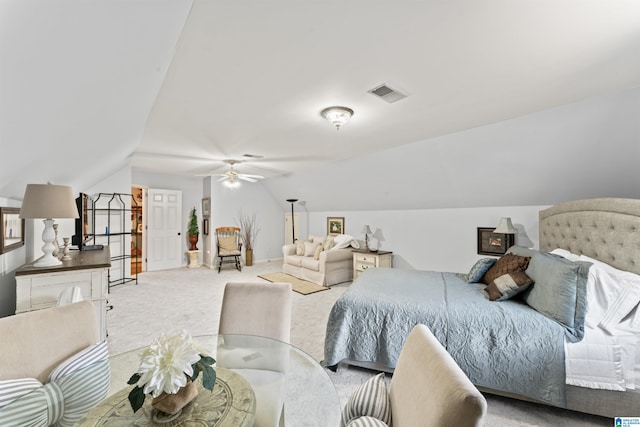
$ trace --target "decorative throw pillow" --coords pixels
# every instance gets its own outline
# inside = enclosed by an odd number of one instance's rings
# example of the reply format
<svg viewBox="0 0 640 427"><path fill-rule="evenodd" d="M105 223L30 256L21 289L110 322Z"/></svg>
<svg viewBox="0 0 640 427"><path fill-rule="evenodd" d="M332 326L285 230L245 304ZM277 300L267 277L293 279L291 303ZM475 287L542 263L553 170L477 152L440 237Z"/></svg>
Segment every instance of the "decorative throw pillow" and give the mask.
<svg viewBox="0 0 640 427"><path fill-rule="evenodd" d="M303 256L305 252L305 242L303 241L297 241L296 244L296 253L294 253L298 256Z"/></svg>
<svg viewBox="0 0 640 427"><path fill-rule="evenodd" d="M498 277L488 285L485 289L488 293L491 301L497 301L506 300L527 289L534 281L521 271L514 271L516 272L511 272Z"/></svg>
<svg viewBox="0 0 640 427"><path fill-rule="evenodd" d="M332 248L334 244L334 240L332 237L328 237L324 240L323 245L323 250L328 250Z"/></svg>
<svg viewBox="0 0 640 427"><path fill-rule="evenodd" d="M218 238L218 242L220 249L226 250L229 251L234 251L238 249L237 244L236 237L234 236L221 236L219 237Z"/></svg>
<svg viewBox="0 0 640 427"><path fill-rule="evenodd" d="M319 260L321 252L324 250L323 245L318 245L316 248L314 255L314 259L317 260Z"/></svg>
<svg viewBox="0 0 640 427"><path fill-rule="evenodd" d="M387 427L389 425L373 417L365 416L364 417L360 417L353 420L346 426L348 427Z"/></svg>
<svg viewBox="0 0 640 427"><path fill-rule="evenodd" d="M530 306L539 312L555 320L564 326L567 332L566 338L572 342L578 341L584 337L584 325L587 307L587 280L591 262L577 261L573 262L557 256L542 252L537 252L532 258L526 273L535 281L535 285L523 294L524 301Z"/></svg>
<svg viewBox="0 0 640 427"><path fill-rule="evenodd" d="M389 425L391 422L391 405L384 378L385 374L380 373L363 384L354 392L347 402L342 412L342 427L346 427L352 420L366 416L375 418Z"/></svg>
<svg viewBox="0 0 640 427"><path fill-rule="evenodd" d="M523 271L527 269L531 257L520 256L509 253L507 253L497 260L493 266L487 271L482 279L482 282L488 285L498 277L511 272L518 271Z"/></svg>
<svg viewBox="0 0 640 427"><path fill-rule="evenodd" d="M482 258L476 262L469 272L467 279L467 283L476 283L481 282L482 278L485 274L495 263L497 259L495 258Z"/></svg>
<svg viewBox="0 0 640 427"><path fill-rule="evenodd" d="M320 246L320 243L306 242L304 242L304 254L302 254L306 257L310 257L315 255L316 248Z"/></svg>

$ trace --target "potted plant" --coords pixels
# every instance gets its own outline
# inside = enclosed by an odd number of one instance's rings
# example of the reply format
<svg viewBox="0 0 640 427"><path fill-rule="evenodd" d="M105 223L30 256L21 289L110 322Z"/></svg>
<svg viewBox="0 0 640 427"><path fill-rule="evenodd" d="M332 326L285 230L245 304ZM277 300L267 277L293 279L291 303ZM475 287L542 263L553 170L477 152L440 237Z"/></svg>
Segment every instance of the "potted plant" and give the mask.
<svg viewBox="0 0 640 427"><path fill-rule="evenodd" d="M190 219L188 227L188 238L190 245L190 251L194 251L198 250L196 245L198 241L199 231L198 224L198 220L195 207L190 211Z"/></svg>
<svg viewBox="0 0 640 427"><path fill-rule="evenodd" d="M239 226L241 230L240 232L245 250L245 265L250 266L253 264L253 248L257 235L260 230L257 226L256 214L248 215L240 211L238 218Z"/></svg>

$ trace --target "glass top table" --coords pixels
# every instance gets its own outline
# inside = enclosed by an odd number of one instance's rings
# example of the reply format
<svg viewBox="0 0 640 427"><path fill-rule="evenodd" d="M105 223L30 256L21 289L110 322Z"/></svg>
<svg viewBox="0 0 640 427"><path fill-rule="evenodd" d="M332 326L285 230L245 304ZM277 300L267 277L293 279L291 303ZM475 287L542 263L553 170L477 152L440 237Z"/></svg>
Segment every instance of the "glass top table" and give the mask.
<svg viewBox="0 0 640 427"><path fill-rule="evenodd" d="M218 372L219 381L214 388L216 398L207 390L201 389L198 398L199 404L195 404L177 421L168 425L190 425L197 419L197 425L225 426L230 425L256 426L271 425L274 415L281 420L279 425L319 427L336 426L340 425L341 407L334 385L322 366L309 355L292 345L264 337L241 335L208 335L194 337L194 341L216 359L214 367ZM139 366L142 348L110 357L111 379L108 397L80 422L79 426L116 425L132 425L133 415L126 397L133 386L127 385L127 381ZM229 395L243 395L243 402L230 404L236 411L229 412L227 422L221 421L219 415L213 416L211 411L201 399L219 399L222 388L229 390ZM258 407L256 414L248 414L241 422L237 410L244 411L250 406L242 389L248 383L255 393L254 408ZM136 413L140 417L151 397L147 397L144 407ZM136 425L156 425L150 420L141 424L138 418ZM211 419L204 419L198 411L208 414Z"/></svg>

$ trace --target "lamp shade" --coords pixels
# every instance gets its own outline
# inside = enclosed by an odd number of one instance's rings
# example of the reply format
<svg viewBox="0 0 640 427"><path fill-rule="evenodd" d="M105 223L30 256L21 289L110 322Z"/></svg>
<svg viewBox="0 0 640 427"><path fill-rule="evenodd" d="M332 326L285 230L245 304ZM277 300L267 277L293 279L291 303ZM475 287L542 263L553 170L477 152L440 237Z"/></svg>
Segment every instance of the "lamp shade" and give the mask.
<svg viewBox="0 0 640 427"><path fill-rule="evenodd" d="M73 194L72 188L67 186L48 184L28 184L26 188L20 213L20 218L36 218L40 219L67 218L77 218L79 217Z"/></svg>
<svg viewBox="0 0 640 427"><path fill-rule="evenodd" d="M507 234L517 234L517 230L513 225L510 217L502 217L497 227L495 228L494 233Z"/></svg>
<svg viewBox="0 0 640 427"><path fill-rule="evenodd" d="M364 225L362 229L361 234L366 234L364 235L373 234L369 226L370 225Z"/></svg>

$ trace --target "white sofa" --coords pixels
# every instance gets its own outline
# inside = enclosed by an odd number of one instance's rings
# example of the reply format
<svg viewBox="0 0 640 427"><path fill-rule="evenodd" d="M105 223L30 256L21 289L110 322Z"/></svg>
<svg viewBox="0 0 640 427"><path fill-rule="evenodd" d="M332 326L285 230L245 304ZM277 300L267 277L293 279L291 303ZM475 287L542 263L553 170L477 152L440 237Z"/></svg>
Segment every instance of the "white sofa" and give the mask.
<svg viewBox="0 0 640 427"><path fill-rule="evenodd" d="M319 252L318 260L313 254L305 256L296 254L297 243L283 245L283 272L291 275L297 278L315 283L324 286L329 286L348 281L353 280L353 258L351 246L344 248L332 248ZM327 239L333 240L333 237L317 236L310 235L306 242L309 242L324 245ZM354 240L348 244L359 247L358 242Z"/></svg>

